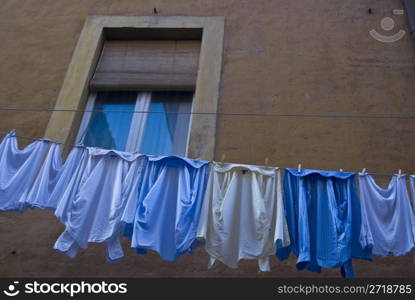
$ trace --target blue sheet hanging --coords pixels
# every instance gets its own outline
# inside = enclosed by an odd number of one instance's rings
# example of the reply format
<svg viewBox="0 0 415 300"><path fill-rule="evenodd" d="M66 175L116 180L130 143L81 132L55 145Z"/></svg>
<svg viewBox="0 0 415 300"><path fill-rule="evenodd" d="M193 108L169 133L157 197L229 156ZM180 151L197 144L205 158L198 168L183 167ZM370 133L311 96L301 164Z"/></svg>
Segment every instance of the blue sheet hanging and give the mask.
<svg viewBox="0 0 415 300"><path fill-rule="evenodd" d="M208 162L188 159L175 156L149 156L149 161L143 179L138 199L138 204L134 221L126 230L125 235L131 238L131 246L136 249L137 253L145 253L149 250L157 251L163 260L172 261L183 253L190 252L196 241L196 234L204 192L207 180Z"/></svg>
<svg viewBox="0 0 415 300"><path fill-rule="evenodd" d="M291 251L297 256L297 266L299 270L306 268L314 272L320 272L322 268L331 268L340 267L343 277L354 277L351 258L371 259L371 253L369 249L363 250L359 242L359 236L361 228L361 212L360 203L356 192L355 173L311 170L286 169L284 180L284 203L290 235L291 246L277 250L277 256L281 259L286 259Z"/></svg>
<svg viewBox="0 0 415 300"><path fill-rule="evenodd" d="M381 188L376 182L372 176L366 173L360 173L359 177L360 197L362 205L362 229L360 237L361 244L365 247L371 248L374 255L385 256L398 256L405 255L415 247L415 221L407 188L405 175L396 175L392 176L387 188Z"/></svg>
<svg viewBox="0 0 415 300"><path fill-rule="evenodd" d="M86 149L82 147L74 147L69 154L64 164L62 163L61 156L61 144L52 143L41 169L36 177L35 181L22 205L32 207L37 207L43 209L55 210L59 200L67 187L67 186L78 167L82 157L85 153Z"/></svg>
<svg viewBox="0 0 415 300"><path fill-rule="evenodd" d="M50 140L40 139L35 141L27 146L23 150L18 149L16 135L13 129L4 138L0 145L0 211L6 211L21 210L24 208L23 204L26 200L27 195L39 171L50 143Z"/></svg>

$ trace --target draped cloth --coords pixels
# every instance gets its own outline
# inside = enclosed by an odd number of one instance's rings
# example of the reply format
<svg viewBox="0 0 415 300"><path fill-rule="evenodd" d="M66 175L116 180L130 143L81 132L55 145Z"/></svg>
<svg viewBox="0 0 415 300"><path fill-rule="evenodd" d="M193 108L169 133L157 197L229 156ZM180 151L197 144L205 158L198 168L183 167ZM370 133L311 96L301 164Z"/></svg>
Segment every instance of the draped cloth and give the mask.
<svg viewBox="0 0 415 300"><path fill-rule="evenodd" d="M305 268L314 272L320 272L322 268L331 268L340 267L343 277L353 277L354 273L351 258L371 259L370 249L363 249L359 242L359 236L361 228L361 209L356 190L354 173L311 170L286 169L284 180L284 201L291 242L289 247L277 250L277 256L281 259L286 259L291 251L297 258L296 267L300 270Z"/></svg>
<svg viewBox="0 0 415 300"><path fill-rule="evenodd" d="M284 207L282 198L281 179L279 168L265 168L258 166L235 164L221 164L212 162L212 165L202 210L202 215L198 229L198 237L205 240L206 250L211 257L209 267L213 267L214 261L218 260L232 268L237 268L239 259L257 259L261 271L270 271L269 257L275 254L277 244L284 246L289 246L289 236L284 213Z"/></svg>
<svg viewBox="0 0 415 300"><path fill-rule="evenodd" d="M415 223L413 210L408 192L404 175L393 175L387 188L384 189L377 185L372 176L366 173L363 173L359 175L360 196L362 205L363 223L360 239L363 246L372 249L373 254L381 256L399 256L404 255L415 247Z"/></svg>
<svg viewBox="0 0 415 300"><path fill-rule="evenodd" d="M40 139L35 141L27 146L23 150L18 149L15 131L13 130L6 135L0 145L0 211L5 211L22 210L24 207L23 203L25 202L29 191L40 169L46 153L50 145L50 141L45 139Z"/></svg>
<svg viewBox="0 0 415 300"><path fill-rule="evenodd" d="M183 253L191 252L192 248L196 245L196 232L202 204L202 199L205 189L209 164L205 161L200 161L174 156L148 156L149 161L142 182L137 202L130 204L130 207L137 207L132 225L128 227L125 233L131 240L131 245L139 253L146 253L149 249L158 252L161 258L168 261L173 261ZM128 224L131 220L131 215L125 215L123 220Z"/></svg>
<svg viewBox="0 0 415 300"><path fill-rule="evenodd" d="M69 154L64 164L62 163L61 156L61 144L52 143L45 159L33 185L29 192L27 197L22 204L23 206L37 207L43 209L55 210L57 206L58 202L66 187L76 170L83 154L86 150L82 147L74 147Z"/></svg>
<svg viewBox="0 0 415 300"><path fill-rule="evenodd" d="M58 219L65 225L65 229L54 245L54 249L64 253L71 257L75 257L78 249L88 247L88 242L107 243L107 260L111 262L123 258L123 251L119 242L125 226L122 220L128 202L137 197L142 171L146 162L145 157L138 155L110 150L106 150L94 148L87 148L80 160L78 165L61 195L55 213Z"/></svg>

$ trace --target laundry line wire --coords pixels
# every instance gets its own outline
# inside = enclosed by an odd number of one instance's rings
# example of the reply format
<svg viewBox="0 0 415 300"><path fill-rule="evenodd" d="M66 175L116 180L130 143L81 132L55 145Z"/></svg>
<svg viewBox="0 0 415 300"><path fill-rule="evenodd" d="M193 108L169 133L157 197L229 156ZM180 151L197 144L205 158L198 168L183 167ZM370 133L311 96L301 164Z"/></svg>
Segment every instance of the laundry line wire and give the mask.
<svg viewBox="0 0 415 300"><path fill-rule="evenodd" d="M66 146L73 147L77 147L86 148L88 147L78 144L73 144L65 143L57 141L49 140L51 139L45 139L52 143L55 143L60 144ZM365 174L373 175L378 176L390 176L397 175L394 173L381 173L365 172ZM45 138L37 138L28 136L18 135L14 134L16 137L24 139L33 141L36 140L44 139ZM296 169L293 167L285 167L279 166L279 168L286 169ZM6 135L9 132L1 131L0 130L0 134ZM349 172L358 173L361 171L356 172L352 171L341 171L344 172ZM228 163L230 162L225 162Z"/></svg>
<svg viewBox="0 0 415 300"><path fill-rule="evenodd" d="M316 114L294 113L248 113L226 112L177 112L155 111L125 110L96 110L98 109L91 110L69 109L56 109L34 108L20 108L0 107L0 111L30 112L66 112L83 113L87 112L94 113L131 113L154 114L164 114L187 115L207 115L230 116L243 116L266 117L310 118L330 118L353 119L402 119L411 120L415 119L415 115L389 114Z"/></svg>

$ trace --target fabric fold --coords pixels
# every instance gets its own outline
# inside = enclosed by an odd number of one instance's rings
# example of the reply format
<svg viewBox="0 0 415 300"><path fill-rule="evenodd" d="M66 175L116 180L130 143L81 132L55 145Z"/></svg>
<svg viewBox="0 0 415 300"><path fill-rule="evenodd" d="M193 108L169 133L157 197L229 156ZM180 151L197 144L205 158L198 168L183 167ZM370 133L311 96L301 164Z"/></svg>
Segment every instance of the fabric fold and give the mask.
<svg viewBox="0 0 415 300"><path fill-rule="evenodd" d="M0 211L24 210L23 204L26 200L29 190L32 186L44 160L47 151L51 142L45 139L40 139L33 142L21 150L18 149L17 140L14 129L8 133L3 139L0 145Z"/></svg>
<svg viewBox="0 0 415 300"><path fill-rule="evenodd" d="M338 172L330 171L286 169L284 180L284 198L285 210L290 234L291 244L288 248L278 250L277 255L280 259L286 259L292 251L297 258L297 266L299 270L306 268L314 272L320 272L322 268L331 268L340 267L342 275L346 277L354 277L351 258L371 259L370 250L364 250L359 242L359 235L361 227L361 210L355 183L355 174L348 172Z"/></svg>
<svg viewBox="0 0 415 300"><path fill-rule="evenodd" d="M142 173L146 163L145 156L127 156L112 151L93 148L87 148L86 153L82 157L71 179L62 194L62 199L59 200L55 214L65 226L65 230L55 243L53 248L66 254L70 257L74 257L79 248L87 248L89 242L106 243L107 247L107 261L113 261L118 260L124 255L120 243L120 239L123 233L125 224L122 220L128 202L133 198L137 197Z"/></svg>
<svg viewBox="0 0 415 300"><path fill-rule="evenodd" d="M191 252L195 246L197 225L199 218L209 165L207 161L199 161L173 156L150 156L143 178L137 202L136 214L132 225L127 228L125 235L131 238L131 246L136 249L137 253L146 253L149 249L158 252L161 258L168 261L173 261L183 253ZM124 218L125 222L130 221Z"/></svg>
<svg viewBox="0 0 415 300"><path fill-rule="evenodd" d="M360 195L362 206L363 224L360 239L362 246L373 250L373 254L381 256L399 256L404 255L415 247L415 238L414 236L415 222L413 210L407 189L405 175L393 175L387 188L384 189L377 185L373 177L367 173L359 174ZM411 177L411 185L413 180Z"/></svg>
<svg viewBox="0 0 415 300"><path fill-rule="evenodd" d="M278 168L263 168L265 167L239 164L222 164L213 162L211 168L203 204L202 215L199 222L197 236L205 241L205 247L211 258L209 263L209 267L213 266L215 260L218 260L232 268L237 268L240 259L257 259L260 271L270 271L269 256L274 255L276 250L276 245L287 246L290 242L284 212L281 185L281 176Z"/></svg>
<svg viewBox="0 0 415 300"><path fill-rule="evenodd" d="M84 148L78 147L74 147L69 154L64 164L62 164L61 155L61 144L53 143L50 147L46 158L26 199L22 204L26 206L37 207L43 209L55 210L61 195L74 174L77 167L85 150Z"/></svg>

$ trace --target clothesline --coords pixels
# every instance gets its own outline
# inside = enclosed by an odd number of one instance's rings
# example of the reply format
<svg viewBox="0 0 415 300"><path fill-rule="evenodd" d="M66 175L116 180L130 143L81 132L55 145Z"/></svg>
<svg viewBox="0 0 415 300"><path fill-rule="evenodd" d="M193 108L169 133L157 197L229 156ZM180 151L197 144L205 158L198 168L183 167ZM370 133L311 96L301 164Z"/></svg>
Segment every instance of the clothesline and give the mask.
<svg viewBox="0 0 415 300"><path fill-rule="evenodd" d="M155 114L171 114L194 115L212 115L237 116L271 117L312 118L321 118L364 119L402 119L413 120L415 119L415 115L389 114L317 114L285 113L237 113L215 112L176 112L154 111L126 110L89 110L67 109L50 109L28 108L14 108L0 107L0 111L8 111L31 112L77 112L75 113L94 112L119 113L132 113Z"/></svg>
<svg viewBox="0 0 415 300"><path fill-rule="evenodd" d="M352 259L371 260L373 256L405 256L415 247L415 177L393 176L387 189L382 189L370 175L332 171L304 169L300 172L295 169L280 170L276 167L203 161L174 156L144 155L92 147L73 147L64 163L61 159L61 145L48 139L39 139L22 149L18 150L18 138L12 129L0 142L0 212L19 211L35 208L51 210L65 228L54 244L53 249L73 258L91 242L105 244L107 262L114 262L125 257L120 238L127 237L136 254L145 254L150 250L155 251L163 260L172 261L202 245L209 257L208 269L214 267L216 260L234 269L242 259L256 259L261 272L271 271L270 258L277 256L282 262L292 254L297 257L296 268L320 273L322 268L339 268L343 277L355 277Z"/></svg>
<svg viewBox="0 0 415 300"><path fill-rule="evenodd" d="M63 143L63 142L49 140L53 143L61 144L62 145L72 147L82 147L80 148L86 147L82 145L76 144ZM380 173L368 172L364 172L367 174L377 176L392 176L396 174L394 173ZM20 138L34 141L35 140L42 139L28 136L18 135L15 134L16 137ZM296 168L294 167L286 167L280 166L280 168L288 169L292 168ZM0 134L6 135L7 133L8 132L2 131L0 131ZM354 172L354 171L352 171L351 172L358 173L361 171ZM351 171L344 171L342 172L350 172Z"/></svg>

